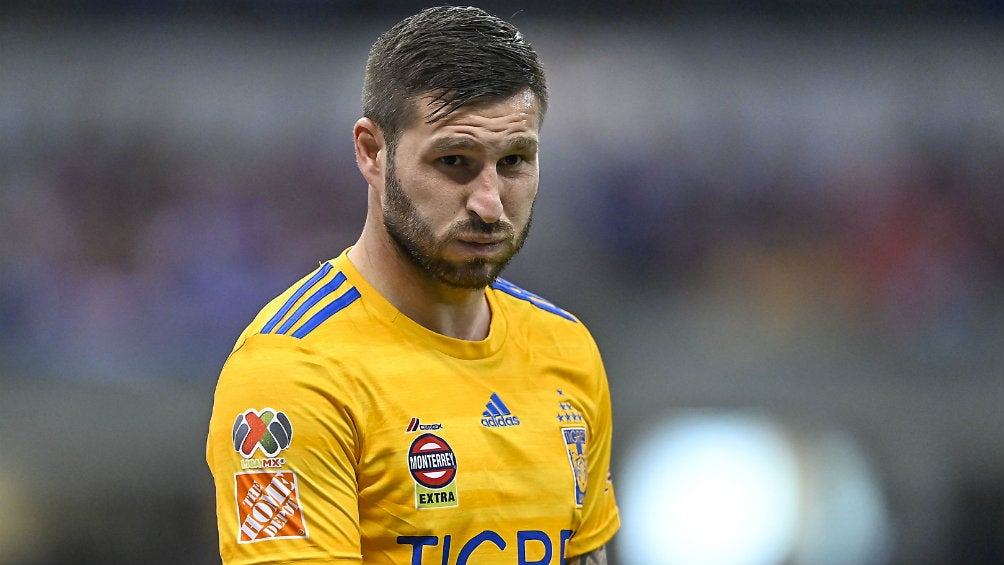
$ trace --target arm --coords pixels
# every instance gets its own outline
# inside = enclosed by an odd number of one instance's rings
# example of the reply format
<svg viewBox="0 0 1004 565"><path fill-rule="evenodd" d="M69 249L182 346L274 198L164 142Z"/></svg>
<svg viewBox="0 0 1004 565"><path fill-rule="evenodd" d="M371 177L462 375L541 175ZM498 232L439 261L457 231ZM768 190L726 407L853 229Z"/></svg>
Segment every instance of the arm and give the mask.
<svg viewBox="0 0 1004 565"><path fill-rule="evenodd" d="M595 378L590 396L593 400L586 413L589 431L587 448L588 482L582 522L569 542L568 555L575 556L567 559L567 565L608 565L606 545L616 532L620 524L610 472L612 433L612 420L610 395L605 371L596 344L591 342Z"/></svg>
<svg viewBox="0 0 1004 565"><path fill-rule="evenodd" d="M221 557L224 564L238 563L317 562L360 563L356 469L357 438L352 405L354 395L331 362L286 336L252 335L229 357L221 372L216 391L207 442L207 461L214 477ZM262 419L263 415L276 424L281 412L285 418L284 441L277 441ZM248 435L250 429L257 429L257 437Z"/></svg>
<svg viewBox="0 0 1004 565"><path fill-rule="evenodd" d="M605 546L588 553L571 559L567 565L607 565L607 560Z"/></svg>

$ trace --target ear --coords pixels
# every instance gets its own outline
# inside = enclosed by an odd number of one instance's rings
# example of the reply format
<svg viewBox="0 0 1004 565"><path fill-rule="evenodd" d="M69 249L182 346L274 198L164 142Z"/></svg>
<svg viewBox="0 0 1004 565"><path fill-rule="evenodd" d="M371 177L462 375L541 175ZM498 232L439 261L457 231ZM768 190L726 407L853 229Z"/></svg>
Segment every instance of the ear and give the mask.
<svg viewBox="0 0 1004 565"><path fill-rule="evenodd" d="M357 165L369 185L378 188L382 188L384 175L386 154L386 144L381 130L371 119L363 117L356 122L353 130L355 150Z"/></svg>

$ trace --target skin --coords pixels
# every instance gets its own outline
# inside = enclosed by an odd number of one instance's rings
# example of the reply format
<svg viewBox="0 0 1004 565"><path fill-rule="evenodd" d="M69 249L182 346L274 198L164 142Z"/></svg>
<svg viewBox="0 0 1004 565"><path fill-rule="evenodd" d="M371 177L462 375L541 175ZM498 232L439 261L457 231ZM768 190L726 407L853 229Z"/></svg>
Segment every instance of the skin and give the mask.
<svg viewBox="0 0 1004 565"><path fill-rule="evenodd" d="M418 119L400 135L392 162L388 160L387 146L379 127L366 117L355 123L354 134L357 163L368 184L368 208L364 229L348 256L363 276L401 312L431 330L457 339L478 340L486 338L492 316L483 290L519 249L529 227L539 176L537 156L541 118L537 99L527 90L507 99L467 104L443 120L430 124ZM426 115L426 97L416 101L415 116Z"/></svg>
<svg viewBox="0 0 1004 565"><path fill-rule="evenodd" d="M607 565L608 561L607 560L605 546L586 554L576 557L568 561L568 565Z"/></svg>

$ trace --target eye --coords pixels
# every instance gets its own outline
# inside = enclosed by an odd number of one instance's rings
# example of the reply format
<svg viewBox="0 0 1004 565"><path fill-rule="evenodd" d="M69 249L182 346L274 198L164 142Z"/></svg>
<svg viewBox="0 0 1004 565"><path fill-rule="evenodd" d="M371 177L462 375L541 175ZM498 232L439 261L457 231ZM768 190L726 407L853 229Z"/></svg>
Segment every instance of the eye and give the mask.
<svg viewBox="0 0 1004 565"><path fill-rule="evenodd" d="M439 162L449 167L454 167L463 166L465 162L462 156L456 155L447 155L449 156L440 157Z"/></svg>
<svg viewBox="0 0 1004 565"><path fill-rule="evenodd" d="M523 162L524 160L523 156L519 155L509 155L499 160L498 164L502 166L508 167L512 167L517 165Z"/></svg>

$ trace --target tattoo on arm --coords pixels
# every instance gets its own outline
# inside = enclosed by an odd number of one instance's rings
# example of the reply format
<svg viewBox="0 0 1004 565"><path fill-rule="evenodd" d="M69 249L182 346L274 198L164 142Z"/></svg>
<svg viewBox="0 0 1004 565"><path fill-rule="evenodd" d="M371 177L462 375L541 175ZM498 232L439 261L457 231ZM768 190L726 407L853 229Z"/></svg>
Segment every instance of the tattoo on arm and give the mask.
<svg viewBox="0 0 1004 565"><path fill-rule="evenodd" d="M607 560L605 546L586 554L575 558L568 562L568 565L607 565Z"/></svg>

